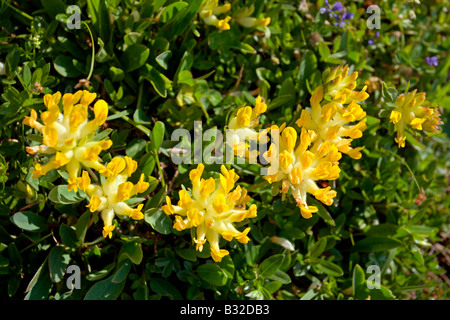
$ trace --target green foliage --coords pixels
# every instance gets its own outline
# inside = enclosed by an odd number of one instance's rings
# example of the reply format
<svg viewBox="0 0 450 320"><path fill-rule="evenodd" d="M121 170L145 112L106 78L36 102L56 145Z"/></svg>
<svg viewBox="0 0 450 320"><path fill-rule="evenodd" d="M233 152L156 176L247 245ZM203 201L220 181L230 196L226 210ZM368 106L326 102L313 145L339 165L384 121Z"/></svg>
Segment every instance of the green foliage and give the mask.
<svg viewBox="0 0 450 320"><path fill-rule="evenodd" d="M251 0L233 2L231 12L254 5L253 17L271 17L270 26L245 28L232 20L230 30L223 31L203 23L198 14L202 0L74 1L81 9L81 29L69 29L66 23L70 16L66 11L67 3L60 0L0 2L0 81L0 299L108 300L209 299L383 299L448 299L450 294L448 281L450 228L448 186L449 109L450 105L448 76L450 67L448 14L445 1L411 2L392 0L380 2L382 21L379 33L366 27L366 1L345 1L346 10L354 15L343 27L334 25L334 19L318 11L323 2ZM313 199L307 199L320 210L310 219L303 219L291 198L274 195L259 174L259 166L246 164L233 166L258 207L258 217L249 222L251 241L247 244L223 242L230 254L217 263L211 261L209 244L197 252L188 232L173 229L173 220L160 209L167 195L173 196L188 183L191 165L174 165L169 156L177 142L170 139L174 129L183 128L194 134L194 121L203 121L203 131L212 128L224 129L227 120L240 106L252 105L257 94L265 98L269 109L260 117L263 124L295 124L327 68L343 64L359 72L358 87L368 86L369 99L364 102L368 126L359 144L364 146L362 160L342 159L340 176L333 187L338 193L334 205L325 207ZM43 95L57 91L73 92L80 89L96 92L110 105L108 118L97 140L110 136L114 146L100 155L104 162L116 155L128 155L139 163L133 182L143 173L151 187L141 196L145 201L145 218L139 222L115 220L117 234L111 239L103 239L98 215L86 210L87 196L81 191L67 191L67 175L55 170L35 180L30 172L35 164L47 161L28 154L24 147L39 144L42 138L21 122L32 110L44 111ZM388 116L399 93L414 90L427 93L427 99L438 103L444 125L441 133L422 135L408 132L406 148L398 150ZM66 269L71 264L81 268L81 289L68 290ZM369 266L378 266L382 272L380 289L368 289ZM217 165L207 165L205 171L212 176L220 169ZM433 56L440 58L437 66L428 65L425 58Z"/></svg>

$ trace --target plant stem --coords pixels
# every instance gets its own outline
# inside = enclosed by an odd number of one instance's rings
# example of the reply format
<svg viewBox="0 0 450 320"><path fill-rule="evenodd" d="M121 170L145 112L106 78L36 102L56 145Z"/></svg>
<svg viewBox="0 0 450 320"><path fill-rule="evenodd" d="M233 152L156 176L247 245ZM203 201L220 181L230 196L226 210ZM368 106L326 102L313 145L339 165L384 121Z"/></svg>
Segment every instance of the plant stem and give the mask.
<svg viewBox="0 0 450 320"><path fill-rule="evenodd" d="M52 236L52 233L49 234L39 239L35 242L21 250L20 249L20 253L22 253L29 249L30 248L38 244L42 241L51 236Z"/></svg>
<svg viewBox="0 0 450 320"><path fill-rule="evenodd" d="M89 73L87 78L85 79L89 80L91 77L93 72L95 59L95 48L94 39L91 31L87 23L83 21L82 22L86 27L87 28L90 35L91 40L92 52L91 64Z"/></svg>
<svg viewBox="0 0 450 320"><path fill-rule="evenodd" d="M6 4L9 7L15 11L19 14L26 18L30 20L34 20L35 19L31 16L21 11L17 8L11 5L11 4L4 0L1 1Z"/></svg>
<svg viewBox="0 0 450 320"><path fill-rule="evenodd" d="M419 191L421 191L422 190L413 172L409 166L404 159L397 154L389 150L383 148L382 150L388 153L389 153L394 156L402 162L402 164L406 166L406 167L409 171Z"/></svg>
<svg viewBox="0 0 450 320"><path fill-rule="evenodd" d="M151 136L151 132L149 129L142 125L138 124L132 120L132 119L125 115L123 116L121 116L121 118L135 127L140 130L144 133L150 138ZM116 114L120 113L119 111L114 108L115 107L110 106L109 108L112 112Z"/></svg>

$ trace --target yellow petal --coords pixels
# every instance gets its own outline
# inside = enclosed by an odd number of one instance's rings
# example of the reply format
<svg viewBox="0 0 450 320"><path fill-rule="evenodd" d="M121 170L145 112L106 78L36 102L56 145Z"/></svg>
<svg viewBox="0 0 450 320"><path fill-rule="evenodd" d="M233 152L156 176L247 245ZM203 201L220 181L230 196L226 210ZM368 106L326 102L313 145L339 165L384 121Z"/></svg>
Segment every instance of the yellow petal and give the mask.
<svg viewBox="0 0 450 320"><path fill-rule="evenodd" d="M103 124L105 122L108 115L108 107L107 103L103 100L98 100L94 105L95 122L97 126L99 126Z"/></svg>
<svg viewBox="0 0 450 320"><path fill-rule="evenodd" d="M395 124L399 122L402 116L403 115L399 112L394 110L394 111L391 112L390 118L390 122L393 122Z"/></svg>
<svg viewBox="0 0 450 320"><path fill-rule="evenodd" d="M136 161L131 158L127 156L124 157L126 163L126 167L127 175L130 176L136 171L138 164Z"/></svg>
<svg viewBox="0 0 450 320"><path fill-rule="evenodd" d="M220 262L224 256L228 255L230 253L227 250L221 249L217 251L212 249L211 250L211 256L215 262Z"/></svg>
<svg viewBox="0 0 450 320"><path fill-rule="evenodd" d="M101 198L99 196L95 195L92 195L90 203L85 207L88 207L90 210L90 212L95 212L100 206L102 202Z"/></svg>
<svg viewBox="0 0 450 320"><path fill-rule="evenodd" d="M111 226L104 226L102 233L103 237L105 238L110 237L108 238L112 238L112 231L113 231L115 227L114 225L109 225Z"/></svg>
<svg viewBox="0 0 450 320"><path fill-rule="evenodd" d="M167 195L166 197L166 205L165 205L161 208L167 215L171 215L174 214L175 210L173 206L172 205L171 200Z"/></svg>
<svg viewBox="0 0 450 320"><path fill-rule="evenodd" d="M199 180L202 174L204 169L204 165L202 164L198 164L197 168L190 171L189 175L190 179L192 182L193 183Z"/></svg>
<svg viewBox="0 0 450 320"><path fill-rule="evenodd" d="M57 143L58 139L58 131L52 125L46 126L48 125L44 126L42 131L43 135L43 143L48 146L51 147L55 147Z"/></svg>
<svg viewBox="0 0 450 320"><path fill-rule="evenodd" d="M91 182L90 176L89 175L87 171L83 171L82 176L78 182L77 186L81 189L81 190L86 191Z"/></svg>

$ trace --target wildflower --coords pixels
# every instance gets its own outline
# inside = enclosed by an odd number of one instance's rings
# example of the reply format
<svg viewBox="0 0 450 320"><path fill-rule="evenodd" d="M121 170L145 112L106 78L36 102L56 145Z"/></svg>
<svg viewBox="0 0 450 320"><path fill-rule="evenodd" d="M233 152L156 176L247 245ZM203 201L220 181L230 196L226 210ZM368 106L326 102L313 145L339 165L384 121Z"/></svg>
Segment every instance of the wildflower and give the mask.
<svg viewBox="0 0 450 320"><path fill-rule="evenodd" d="M337 193L329 187L321 188L317 185L317 180L337 180L340 174L339 161L344 153L355 159L361 158L361 151L363 147L351 148L352 141L361 137L363 132L366 128L365 119L365 112L358 103L368 98L365 87L360 91L354 91L356 86L357 72L348 74L349 68L344 66L325 71L323 78L323 85L316 88L310 100L311 106L310 111L304 109L296 123L302 129L299 135L294 128L282 126L278 129L281 133L278 145L272 141L267 152L262 155L266 160L278 158L280 163L277 169L273 166L268 169L268 174L264 177L270 184L277 183L281 186L281 193L287 193L290 189L303 218L310 218L319 208L307 205L307 194L310 194L326 205L331 205Z"/></svg>
<svg viewBox="0 0 450 320"><path fill-rule="evenodd" d="M220 262L223 257L229 254L228 251L219 247L219 236L230 242L233 238L242 243L246 243L250 240L248 236L249 228L241 232L236 229L233 223L243 221L244 219L257 217L257 209L254 203L247 209L246 204L250 199L245 188L238 186L233 190L235 184L240 177L233 170L227 170L225 166L221 166L221 173L218 179L210 178L206 180L201 177L204 170L203 164L199 164L197 168L190 171L189 176L192 183L192 189L190 193L185 190L179 190L179 200L177 205L173 205L170 198L166 196L166 204L161 209L168 215L175 215L175 222L173 227L177 230L181 231L186 229L195 228L195 237L193 241L196 245L196 250L201 252L206 241L210 244L211 252L211 256L215 262Z"/></svg>
<svg viewBox="0 0 450 320"><path fill-rule="evenodd" d="M339 12L340 12L344 9L342 4L341 2L337 2L333 5L332 10L332 11Z"/></svg>
<svg viewBox="0 0 450 320"><path fill-rule="evenodd" d="M325 6L327 7L319 7L319 10L320 14L330 13L331 12L330 5L328 1L329 0L325 0Z"/></svg>
<svg viewBox="0 0 450 320"><path fill-rule="evenodd" d="M98 100L93 106L95 118L88 122L88 105L94 101L96 94L83 90L73 94L67 93L61 98L61 92L45 95L43 100L48 110L41 114L41 119L44 124L37 121L37 111L31 110L31 115L24 118L23 123L42 133L43 137L43 144L25 148L29 154L43 154L54 155L43 165L37 163L32 173L34 178L41 177L51 170L60 168L64 166L69 174L69 190L76 190L81 178L79 177L82 166L100 171L105 168L98 160L98 155L103 150L107 150L112 144L111 140L95 141L93 137L96 129L105 122L108 112L108 104L103 100ZM62 100L63 113L60 112L59 101Z"/></svg>
<svg viewBox="0 0 450 320"><path fill-rule="evenodd" d="M91 212L101 212L101 217L104 223L103 234L104 237L112 237L112 232L114 229L113 220L116 214L129 217L134 220L141 220L144 216L142 212L143 204L139 204L136 208L132 208L125 202L136 195L145 192L150 184L144 181L144 174L140 175L140 180L135 184L126 180L133 174L137 168L137 162L126 156L124 158L116 156L110 161L100 173L106 179L102 179L101 185L92 184L87 172L83 171L79 186L90 197L90 201L87 206Z"/></svg>
<svg viewBox="0 0 450 320"><path fill-rule="evenodd" d="M251 17L254 11L254 6L252 5L249 7L245 7L241 8L233 14L233 19L237 21L238 23L244 27L248 28L260 26L261 27L265 27L269 25L271 21L271 17L261 18Z"/></svg>
<svg viewBox="0 0 450 320"><path fill-rule="evenodd" d="M425 58L426 62L429 66L432 66L437 67L439 63L438 58L437 56L432 56L434 57L427 57Z"/></svg>
<svg viewBox="0 0 450 320"><path fill-rule="evenodd" d="M354 15L354 14L349 12L345 12L342 17L343 20L349 20L353 19Z"/></svg>
<svg viewBox="0 0 450 320"><path fill-rule="evenodd" d="M218 0L205 0L202 4L199 11L199 16L201 17L205 24L214 26L221 30L229 30L230 28L229 22L231 18L230 16L226 16L224 19L220 19L216 16L228 12L231 8L231 4L227 3L221 6L218 5Z"/></svg>
<svg viewBox="0 0 450 320"><path fill-rule="evenodd" d="M405 129L409 127L410 129L418 131L434 132L438 132L440 129L439 125L443 123L440 119L440 114L437 108L427 100L426 102L426 96L425 92L419 93L415 90L406 94L407 95L402 94L398 96L395 103L396 107L391 111L390 120L395 126L397 131L397 136L395 139L399 148L405 147L405 142L406 138L404 134Z"/></svg>
<svg viewBox="0 0 450 320"><path fill-rule="evenodd" d="M246 106L238 110L236 116L231 119L228 126L227 135L227 142L231 142L236 156L245 157L244 151L248 149L247 141L257 141L266 142L263 141L266 131L262 130L259 134L254 128L259 125L259 116L267 110L267 104L263 102L262 97L258 96L255 102L255 107Z"/></svg>
<svg viewBox="0 0 450 320"><path fill-rule="evenodd" d="M274 172L270 172L264 178L270 183L280 182L282 186L281 192L286 193L290 190L300 210L302 216L307 219L312 217L312 213L317 212L318 208L314 206L308 206L307 201L307 194L310 194L327 205L331 205L337 193L329 187L323 188L319 188L316 182L318 180L336 180L339 176L340 170L338 164L341 154L336 146L327 141L322 143L318 143L317 136L313 130L309 130L302 128L299 137L296 130L291 127L285 127L281 132L281 137L278 147L273 142L264 156L266 159L277 155L279 159L279 168Z"/></svg>
<svg viewBox="0 0 450 320"><path fill-rule="evenodd" d="M338 67L324 74L324 85L317 87L314 92L310 100L311 106L311 111L304 109L296 123L299 127L303 127L308 130L313 130L317 137L316 139L318 143L328 142L336 146L340 152L344 153L355 159L361 158L360 150L364 147L352 148L350 143L356 139L362 137L362 133L366 128L366 113L358 103L367 99L369 95L366 93L367 85L360 91L354 91L358 74L356 71L348 75L349 67L344 67Z"/></svg>

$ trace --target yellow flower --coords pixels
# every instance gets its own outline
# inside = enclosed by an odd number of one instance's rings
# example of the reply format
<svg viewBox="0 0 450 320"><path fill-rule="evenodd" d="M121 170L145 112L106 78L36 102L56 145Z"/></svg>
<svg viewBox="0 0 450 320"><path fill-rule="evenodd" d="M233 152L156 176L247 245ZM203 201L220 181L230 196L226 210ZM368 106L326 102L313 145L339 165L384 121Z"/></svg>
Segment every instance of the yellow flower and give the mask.
<svg viewBox="0 0 450 320"><path fill-rule="evenodd" d="M220 19L216 16L227 12L231 9L231 5L229 3L219 6L218 0L204 0L201 6L199 11L199 15L205 24L214 26L221 30L229 30L230 26L228 22L231 20L231 16L227 16L223 19Z"/></svg>
<svg viewBox="0 0 450 320"><path fill-rule="evenodd" d="M91 212L101 211L101 217L104 223L103 237L111 236L114 229L112 222L116 214L123 216L127 216L134 220L141 220L144 216L142 212L143 204L139 204L136 208L132 208L125 202L137 194L143 192L149 187L149 183L143 181L144 175L142 174L138 183L135 185L127 180L135 171L137 167L137 162L126 156L124 158L120 157L115 157L109 162L101 173L107 179L102 179L102 185L98 185L90 184L89 176L83 172L82 179L85 178L79 185L84 187L83 191L87 193L90 198L90 202L87 206Z"/></svg>
<svg viewBox="0 0 450 320"><path fill-rule="evenodd" d="M403 93L397 97L395 107L391 112L390 117L390 121L396 126L397 136L395 139L399 148L404 148L406 139L404 132L408 126L413 130L432 132L436 132L440 130L439 126L443 123L440 118L440 114L437 108L436 108L428 101L426 101L426 93L419 93L415 90L405 95Z"/></svg>
<svg viewBox="0 0 450 320"><path fill-rule="evenodd" d="M327 205L332 205L336 192L329 187L320 189L316 183L317 180L336 180L339 176L340 171L338 164L341 154L336 146L328 141L318 143L317 137L313 131L302 128L299 138L295 129L291 127L285 127L281 132L280 140L278 146L272 143L269 150L264 156L269 161L268 152L277 152L279 155L279 165L278 170L264 177L269 183L281 182L282 186L281 192L287 193L290 190L300 209L301 215L305 218L310 218L314 212L318 212L318 208L314 206L308 206L307 201L307 193L312 194L317 199Z"/></svg>
<svg viewBox="0 0 450 320"><path fill-rule="evenodd" d="M348 74L349 68L340 66L324 73L324 84L316 88L310 100L311 106L311 111L303 109L300 118L295 122L299 126L315 132L317 144L327 141L335 145L339 151L346 154L355 159L361 158L361 151L362 147L353 149L351 146L352 141L361 137L363 132L366 128L366 113L358 103L367 99L369 95L366 92L366 86L360 91L353 91L356 86L357 72Z"/></svg>
<svg viewBox="0 0 450 320"><path fill-rule="evenodd" d="M107 150L112 144L111 140L96 141L92 139L98 127L104 123L108 114L108 104L103 100L98 100L93 106L95 118L88 121L88 106L96 99L96 94L83 90L72 94L68 93L61 96L60 92L45 95L44 100L47 110L40 115L43 124L37 121L37 114L35 110L31 110L30 116L26 116L22 122L43 134L43 144L25 148L29 154L45 154L54 155L43 165L37 164L32 172L34 179L42 176L53 169L57 169L64 166L69 174L69 189L77 191L82 167L100 170L104 168L97 158L101 150ZM59 105L62 99L62 113Z"/></svg>
<svg viewBox="0 0 450 320"><path fill-rule="evenodd" d="M261 27L265 27L269 25L271 21L270 17L262 18L251 17L254 11L254 5L249 6L251 7L244 7L237 10L233 16L233 20L234 18L238 23L244 27L249 28L260 26Z"/></svg>
<svg viewBox="0 0 450 320"><path fill-rule="evenodd" d="M271 143L267 152L262 155L271 165L268 169L268 174L264 177L270 184L279 183L282 193L287 193L290 189L303 218L311 218L313 213L318 212L318 207L307 205L307 194L310 194L326 205L331 205L338 193L330 187L321 188L315 183L319 180L337 180L340 174L339 161L344 153L355 159L361 158L361 151L363 147L351 148L351 142L355 139L359 139L366 128L365 112L358 103L369 98L365 87L360 91L353 91L356 87L357 72L349 73L349 68L345 65L323 72L323 83L314 90L310 100L311 109L304 109L296 123L301 129L300 135L293 127L287 127L283 124L280 128L273 126L271 132L275 134L273 129L277 129L281 134L278 143ZM272 164L274 159L278 159L278 166Z"/></svg>
<svg viewBox="0 0 450 320"><path fill-rule="evenodd" d="M267 104L262 101L262 97L258 96L255 100L255 105L252 109L249 105L239 109L236 114L230 121L228 125L227 136L227 143L233 146L235 156L248 158L252 156L256 158L257 154L256 150L249 152L249 145L247 141L259 141L263 144L266 140L264 138L268 131L264 130L258 133L255 129L259 124L259 116L263 113L267 111Z"/></svg>
<svg viewBox="0 0 450 320"><path fill-rule="evenodd" d="M161 209L168 215L175 215L175 222L173 226L176 230L180 231L191 228L195 228L195 237L193 241L196 245L196 250L203 251L203 246L208 240L211 250L211 257L217 262L230 252L219 247L219 236L228 241L235 239L242 243L246 243L250 240L247 235L251 228L246 228L242 233L234 227L233 223L256 217L256 213L257 209L254 203L247 209L246 204L250 199L247 195L246 190L238 186L232 191L231 191L239 177L233 170L227 170L225 166L221 166L221 173L218 179L210 178L206 180L201 178L204 168L203 164L199 164L197 168L190 171L189 176L192 183L191 194L184 190L179 190L179 200L177 205L173 205L170 197L166 197L166 204Z"/></svg>

